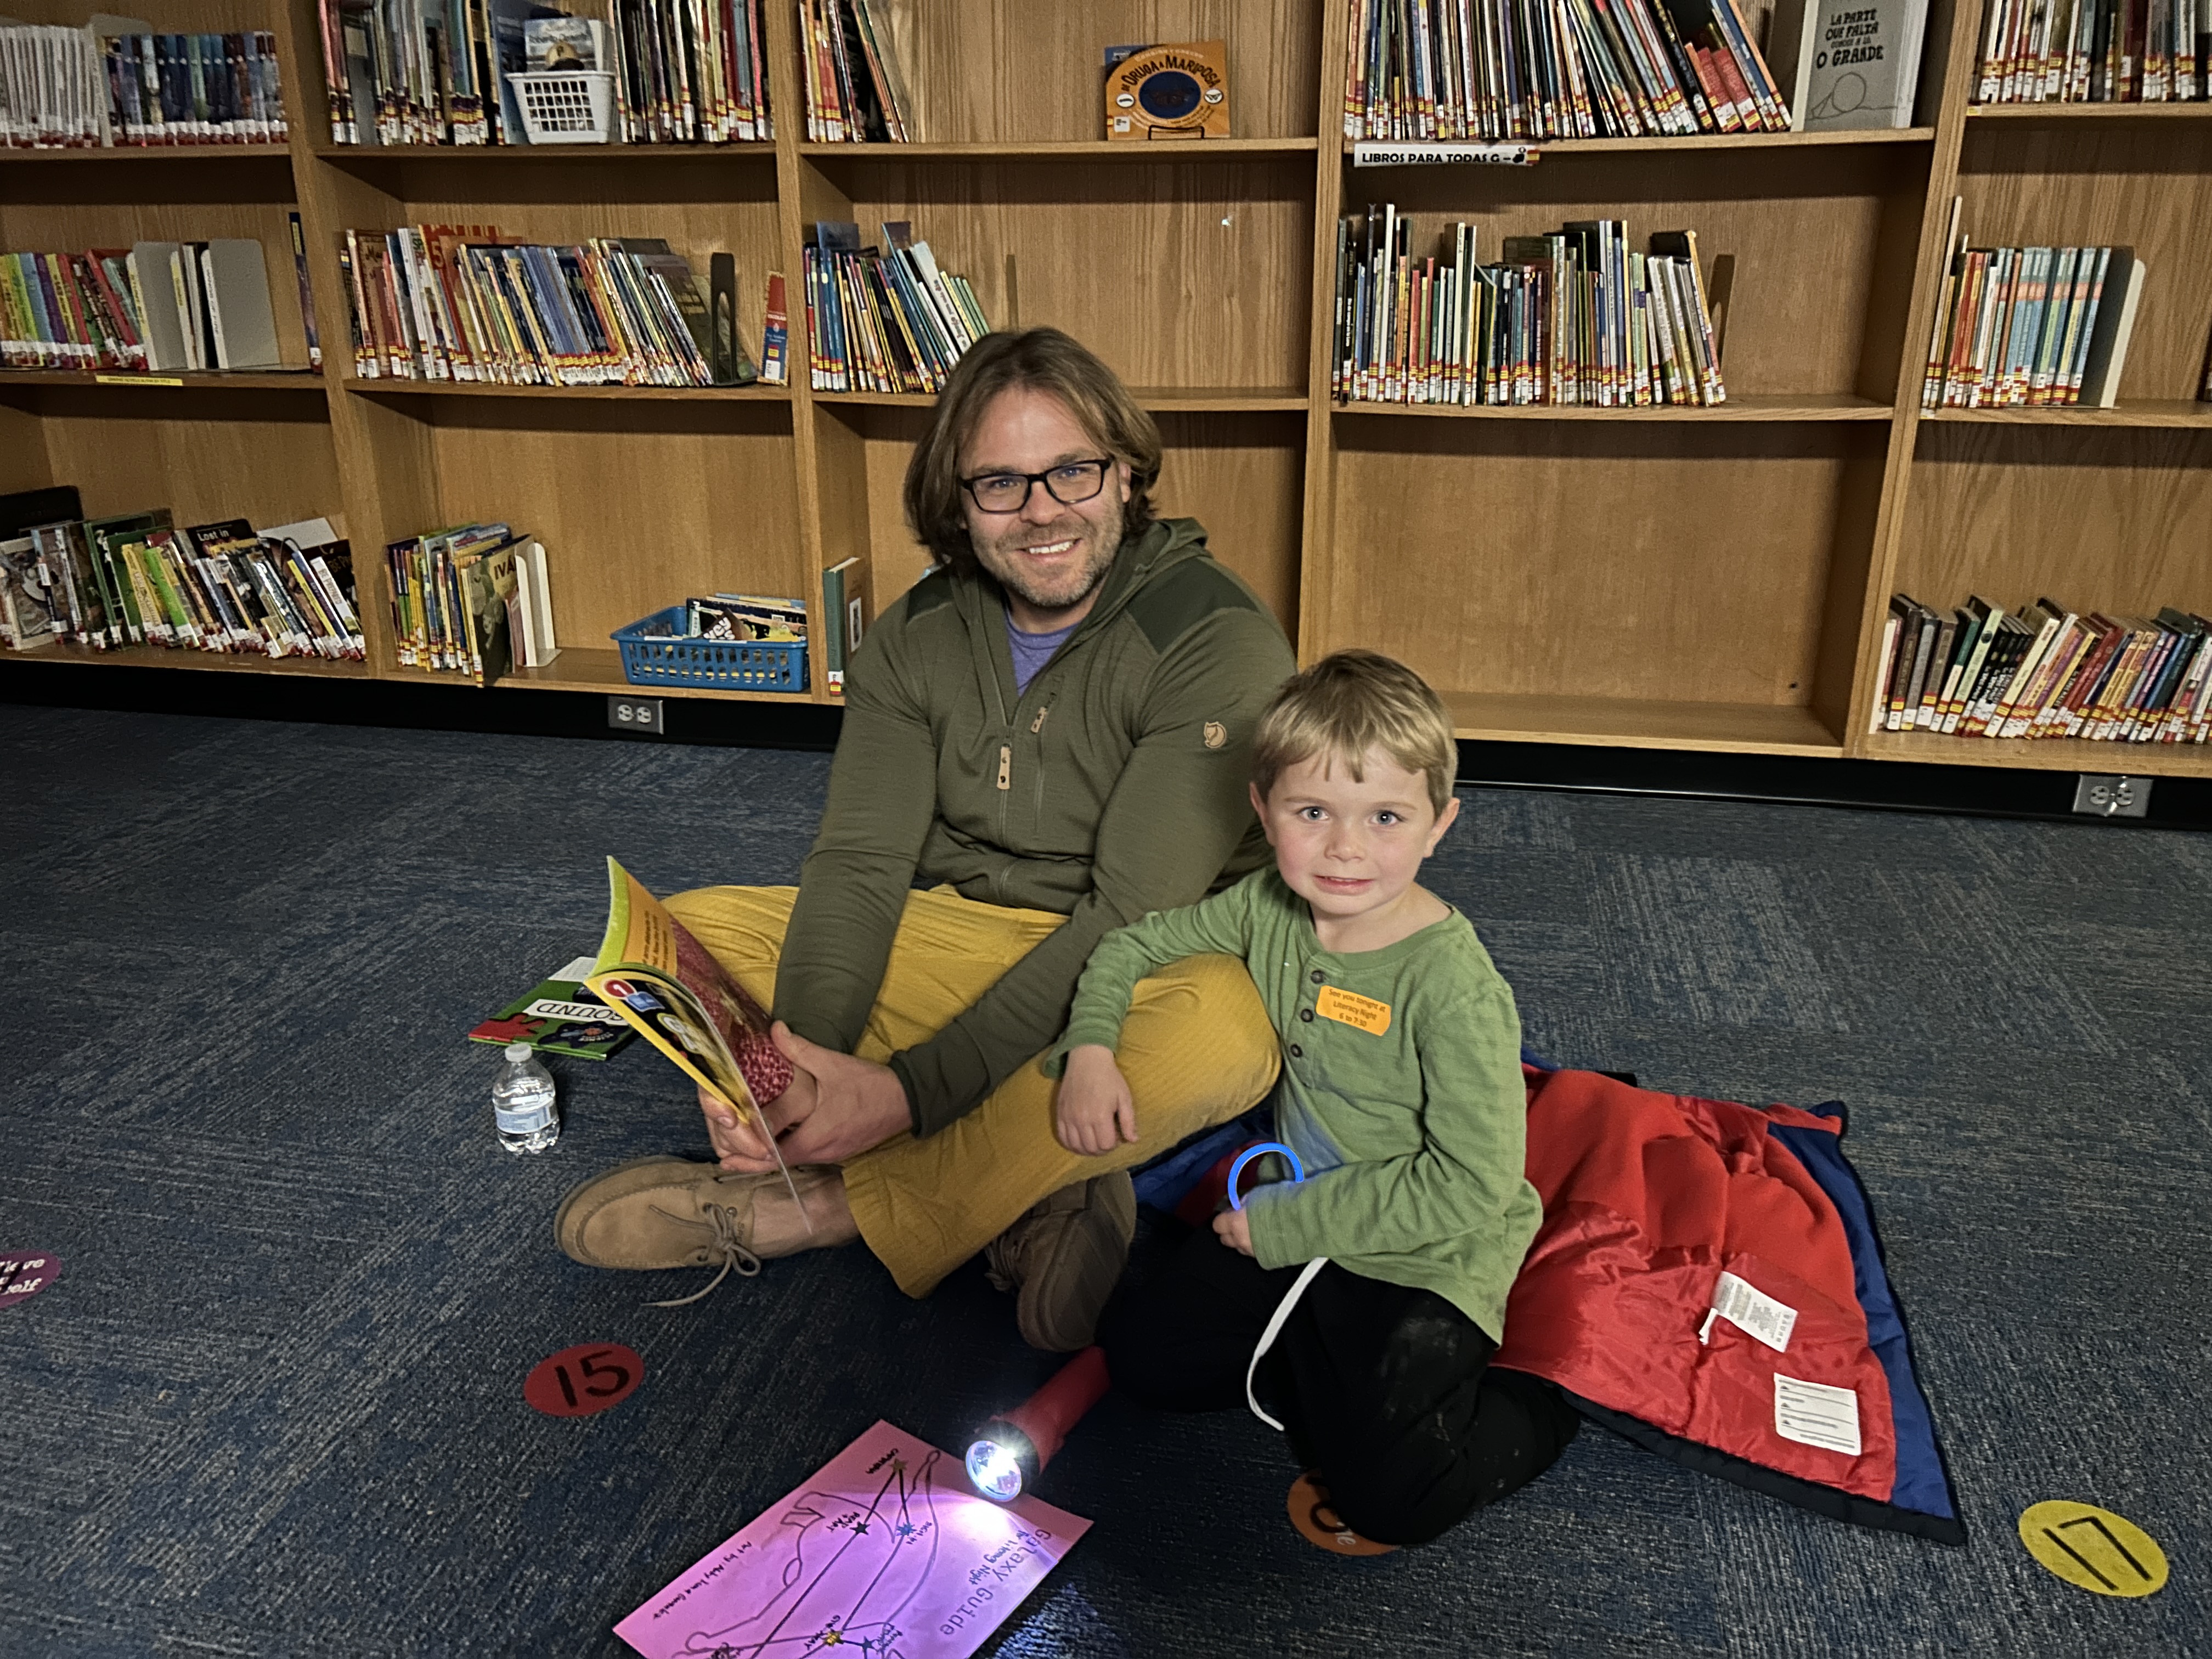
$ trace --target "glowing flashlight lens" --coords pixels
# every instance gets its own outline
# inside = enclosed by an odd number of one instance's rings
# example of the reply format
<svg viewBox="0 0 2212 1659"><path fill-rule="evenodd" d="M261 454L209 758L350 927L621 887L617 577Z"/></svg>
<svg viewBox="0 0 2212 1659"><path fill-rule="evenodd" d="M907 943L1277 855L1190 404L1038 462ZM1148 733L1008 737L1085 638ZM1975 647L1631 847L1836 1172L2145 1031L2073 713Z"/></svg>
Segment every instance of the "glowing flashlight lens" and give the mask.
<svg viewBox="0 0 2212 1659"><path fill-rule="evenodd" d="M972 1484L980 1493L995 1501L1007 1503L1021 1494L1023 1478L1018 1458L1011 1449L994 1440L984 1438L975 1441L969 1449L964 1462Z"/></svg>

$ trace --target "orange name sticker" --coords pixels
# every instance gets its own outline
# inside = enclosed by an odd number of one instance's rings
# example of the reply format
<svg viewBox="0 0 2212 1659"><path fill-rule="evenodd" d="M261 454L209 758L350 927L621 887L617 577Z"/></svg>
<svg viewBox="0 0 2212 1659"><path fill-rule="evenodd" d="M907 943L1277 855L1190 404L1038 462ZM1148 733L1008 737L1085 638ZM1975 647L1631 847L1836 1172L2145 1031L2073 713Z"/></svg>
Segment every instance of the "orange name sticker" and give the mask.
<svg viewBox="0 0 2212 1659"><path fill-rule="evenodd" d="M1332 987L1322 987L1316 996L1315 1010L1320 1017L1344 1024L1377 1036L1386 1033L1392 1020L1392 1009L1388 1004Z"/></svg>

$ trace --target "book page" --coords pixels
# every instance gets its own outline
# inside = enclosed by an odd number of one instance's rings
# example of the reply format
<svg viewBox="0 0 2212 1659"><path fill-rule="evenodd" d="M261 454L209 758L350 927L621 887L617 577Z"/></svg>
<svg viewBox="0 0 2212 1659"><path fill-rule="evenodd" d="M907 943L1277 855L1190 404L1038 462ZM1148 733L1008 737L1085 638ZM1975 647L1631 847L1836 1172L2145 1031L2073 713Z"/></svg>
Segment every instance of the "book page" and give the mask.
<svg viewBox="0 0 2212 1659"><path fill-rule="evenodd" d="M733 1109L741 1121L751 1121L762 1100L775 1099L791 1080L792 1068L768 1037L768 1014L634 876L611 856L608 860L611 892L607 928L586 985L690 1077Z"/></svg>

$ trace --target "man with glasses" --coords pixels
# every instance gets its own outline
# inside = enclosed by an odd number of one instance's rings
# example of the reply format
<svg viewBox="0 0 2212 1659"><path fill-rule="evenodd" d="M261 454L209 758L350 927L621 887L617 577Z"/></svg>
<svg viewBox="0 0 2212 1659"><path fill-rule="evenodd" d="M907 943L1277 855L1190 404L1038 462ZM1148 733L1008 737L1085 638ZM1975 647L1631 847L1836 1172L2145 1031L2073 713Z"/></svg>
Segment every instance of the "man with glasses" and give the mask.
<svg viewBox="0 0 2212 1659"><path fill-rule="evenodd" d="M1140 984L1118 1054L1136 1105L1114 1152L1085 1157L1054 1139L1054 1086L1036 1063L1061 1030L1081 969L1105 932L1230 884L1267 855L1246 790L1256 714L1296 665L1279 624L1247 587L1209 555L1200 524L1152 514L1162 450L1156 425L1100 360L1062 332L1042 328L988 336L960 362L910 462L903 494L908 523L939 562L881 617L852 662L828 803L799 889L714 888L677 896L668 907L774 1013L794 1080L763 1112L804 1201L794 1205L763 1139L702 1097L717 1164L648 1158L573 1190L556 1218L561 1248L586 1265L643 1269L696 1266L757 1273L762 1259L860 1237L916 1297L981 1249L1033 1346L1061 1352L1085 1346L1126 1259L1135 1214L1128 1169L1259 1102L1276 1075L1277 1041L1243 963L1221 957L1177 963Z"/></svg>

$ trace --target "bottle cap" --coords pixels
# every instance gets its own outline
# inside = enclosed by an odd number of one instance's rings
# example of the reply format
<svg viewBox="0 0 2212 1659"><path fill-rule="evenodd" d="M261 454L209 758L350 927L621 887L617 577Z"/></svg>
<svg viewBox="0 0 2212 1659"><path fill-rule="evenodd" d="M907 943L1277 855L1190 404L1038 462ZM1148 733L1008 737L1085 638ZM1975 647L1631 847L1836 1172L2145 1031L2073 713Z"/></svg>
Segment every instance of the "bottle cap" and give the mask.
<svg viewBox="0 0 2212 1659"><path fill-rule="evenodd" d="M507 1045L504 1050L505 1057L511 1061L520 1061L530 1058L533 1052L532 1045L526 1042L518 1041Z"/></svg>

